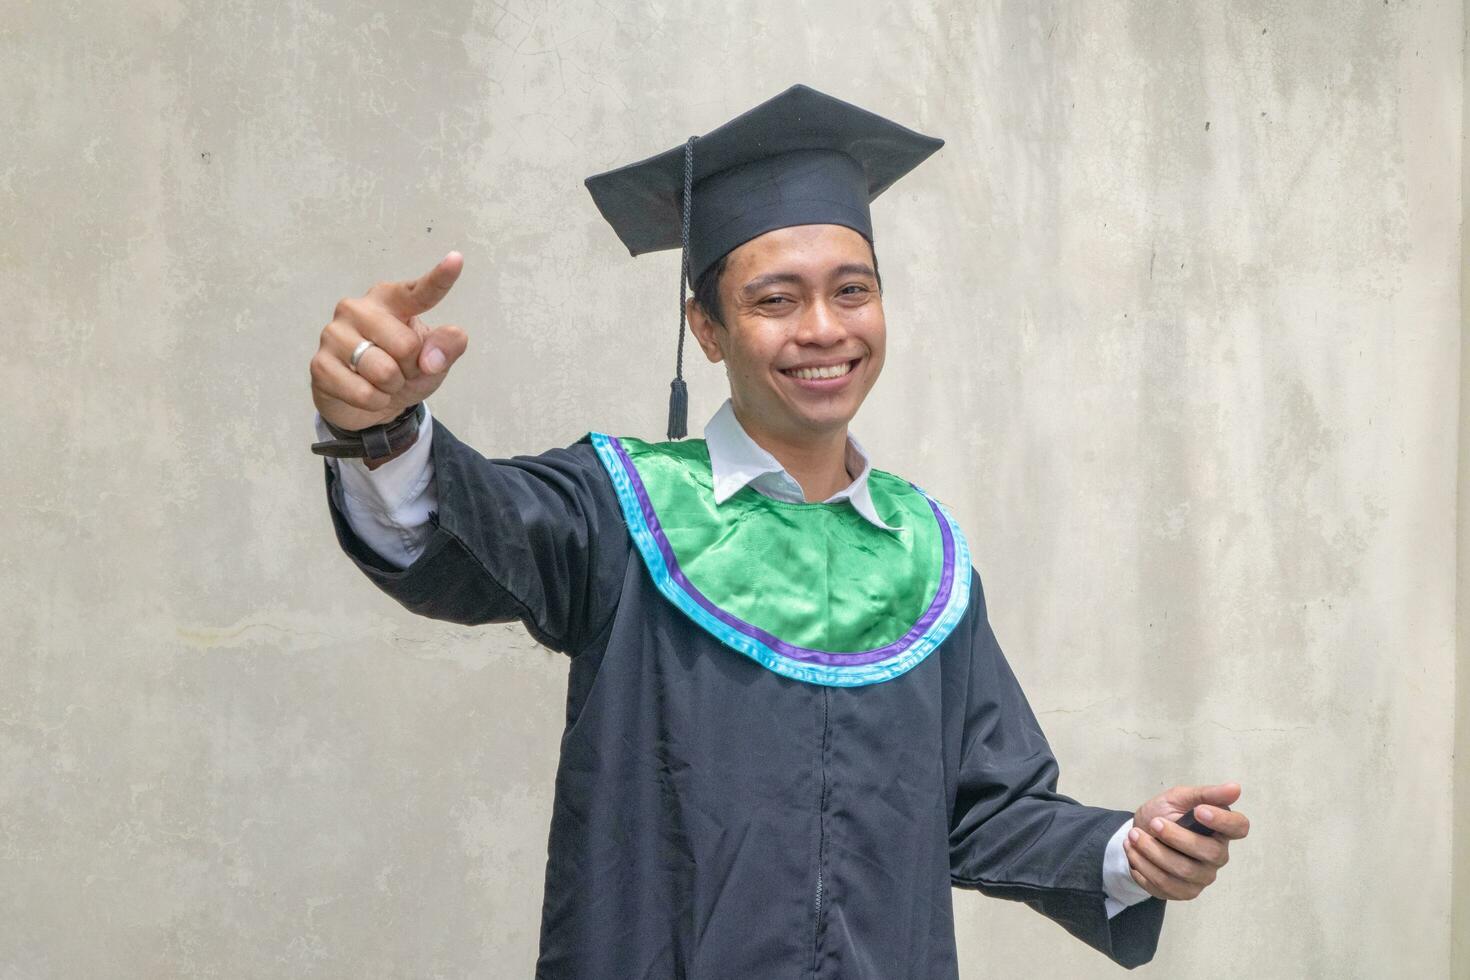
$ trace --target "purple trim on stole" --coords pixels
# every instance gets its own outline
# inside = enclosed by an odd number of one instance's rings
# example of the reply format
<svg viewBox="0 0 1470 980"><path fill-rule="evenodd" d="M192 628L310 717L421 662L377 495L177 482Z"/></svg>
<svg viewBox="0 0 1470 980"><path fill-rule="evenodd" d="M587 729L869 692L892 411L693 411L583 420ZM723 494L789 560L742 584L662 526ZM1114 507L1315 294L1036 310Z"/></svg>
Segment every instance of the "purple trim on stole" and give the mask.
<svg viewBox="0 0 1470 980"><path fill-rule="evenodd" d="M699 605L728 626L760 642L781 655L793 660L836 666L857 666L885 660L901 653L924 635L939 617L953 587L955 563L955 544L949 524L933 500L924 495L940 528L943 546L943 569L936 595L926 611L903 636L881 648L851 653L833 653L790 644L722 610L700 592L686 577L660 524L643 482L620 440L612 436L610 441L633 487L644 518L674 581Z"/></svg>

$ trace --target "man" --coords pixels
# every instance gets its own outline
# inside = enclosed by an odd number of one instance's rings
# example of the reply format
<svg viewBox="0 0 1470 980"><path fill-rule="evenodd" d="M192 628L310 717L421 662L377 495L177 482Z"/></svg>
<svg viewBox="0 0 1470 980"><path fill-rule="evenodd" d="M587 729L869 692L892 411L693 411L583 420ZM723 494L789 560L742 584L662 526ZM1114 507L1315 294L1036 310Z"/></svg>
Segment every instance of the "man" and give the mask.
<svg viewBox="0 0 1470 980"><path fill-rule="evenodd" d="M587 181L596 202L632 253L681 246L695 295L681 309L707 358L726 365L731 395L699 440L652 443L594 433L569 448L507 460L484 460L429 414L424 403L468 345L464 330L420 321L457 280L463 260L453 251L420 280L375 285L364 298L342 300L311 364L321 451L367 457L326 467L330 510L340 545L373 582L412 611L464 624L520 620L537 640L570 656L568 707L550 836L538 977L955 977L951 884L1026 903L1129 968L1153 957L1167 899L1191 899L1210 883L1249 823L1233 810L1239 786L1175 787L1131 813L1087 806L1056 792L1058 765L994 637L963 534L943 506L913 485L873 468L847 427L882 370L887 332L867 204L941 143L799 85L685 146ZM682 371L671 395L670 440L682 435ZM1203 825L1197 833L1173 821L1189 813Z"/></svg>

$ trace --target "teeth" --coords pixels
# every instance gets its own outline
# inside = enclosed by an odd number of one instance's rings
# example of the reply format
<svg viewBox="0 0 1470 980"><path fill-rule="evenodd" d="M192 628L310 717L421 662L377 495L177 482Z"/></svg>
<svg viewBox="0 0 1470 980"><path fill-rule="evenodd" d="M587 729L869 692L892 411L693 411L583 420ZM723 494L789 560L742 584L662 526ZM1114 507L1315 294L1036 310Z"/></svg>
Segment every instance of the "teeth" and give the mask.
<svg viewBox="0 0 1470 980"><path fill-rule="evenodd" d="M791 369L784 373L799 379L809 380L820 379L829 379L842 377L851 371L851 361L827 367Z"/></svg>

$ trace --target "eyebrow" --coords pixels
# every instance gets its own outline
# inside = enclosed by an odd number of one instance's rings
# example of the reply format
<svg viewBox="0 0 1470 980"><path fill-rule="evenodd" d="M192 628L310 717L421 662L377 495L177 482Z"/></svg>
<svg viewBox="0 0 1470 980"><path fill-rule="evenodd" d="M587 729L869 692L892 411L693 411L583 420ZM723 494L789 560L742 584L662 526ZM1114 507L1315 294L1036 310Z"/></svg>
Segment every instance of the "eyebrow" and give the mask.
<svg viewBox="0 0 1470 980"><path fill-rule="evenodd" d="M788 272L776 272L757 277L741 287L740 294L748 296L768 286L780 283L798 284L804 281L799 274ZM832 271L831 278L838 278L850 275L859 275L877 279L872 267L865 263L845 263Z"/></svg>

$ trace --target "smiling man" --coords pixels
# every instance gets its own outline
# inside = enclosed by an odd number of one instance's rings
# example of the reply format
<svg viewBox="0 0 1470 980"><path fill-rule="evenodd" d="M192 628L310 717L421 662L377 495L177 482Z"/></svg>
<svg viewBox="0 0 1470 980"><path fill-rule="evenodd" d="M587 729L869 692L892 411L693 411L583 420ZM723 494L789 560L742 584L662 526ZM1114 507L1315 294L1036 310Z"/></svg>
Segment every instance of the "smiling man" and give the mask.
<svg viewBox="0 0 1470 980"><path fill-rule="evenodd" d="M458 278L463 260L453 252L420 280L375 285L363 298L342 300L312 360L312 387L325 466L330 511L340 546L378 587L418 614L465 624L520 620L538 641L569 656L568 704L548 850L538 977L925 978L957 976L951 886L1026 903L1117 962L1132 967L1153 957L1167 900L1197 897L1247 830L1236 784L1174 787L1131 812L1084 805L1057 792L1058 766L988 623L983 592L962 531L942 503L903 479L874 468L847 428L884 367L886 325L868 203L942 143L799 85L700 138L587 182L596 203L631 253L682 247L685 282L695 289L681 310L706 357L726 366L731 395L697 440L684 440L682 369L673 384L668 442L592 434L568 448L503 460L486 460L429 415L426 403L468 344L464 330L420 321ZM1189 813L1203 825L1197 832L1174 822Z"/></svg>
<svg viewBox="0 0 1470 980"><path fill-rule="evenodd" d="M848 425L876 381L884 360L885 327L874 250L860 232L836 224L809 224L771 230L741 245L705 274L695 300L686 305L690 326L709 360L726 364L731 393L729 410L746 436L780 462L801 488L805 500L824 500L852 484L863 463L849 473ZM719 283L739 284L726 300L719 292ZM712 297L701 302L701 291Z"/></svg>

